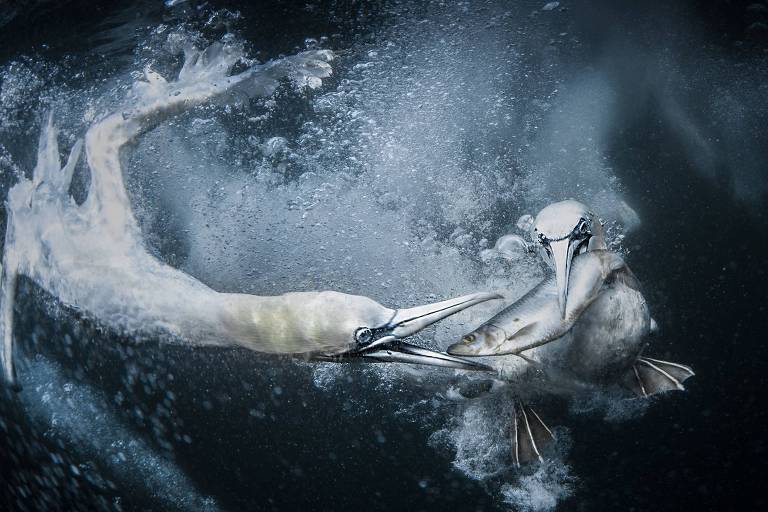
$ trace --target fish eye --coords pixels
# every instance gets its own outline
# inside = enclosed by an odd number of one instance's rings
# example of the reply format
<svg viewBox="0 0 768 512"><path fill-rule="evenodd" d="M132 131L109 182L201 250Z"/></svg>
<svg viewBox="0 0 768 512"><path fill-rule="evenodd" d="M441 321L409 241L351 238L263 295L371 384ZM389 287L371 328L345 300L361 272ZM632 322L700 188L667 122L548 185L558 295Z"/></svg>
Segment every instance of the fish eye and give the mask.
<svg viewBox="0 0 768 512"><path fill-rule="evenodd" d="M363 345L368 344L372 340L373 334L372 330L367 327L359 327L354 334L354 338L357 343Z"/></svg>
<svg viewBox="0 0 768 512"><path fill-rule="evenodd" d="M465 344L469 344L475 341L476 338L474 334L468 334L463 337L462 340Z"/></svg>
<svg viewBox="0 0 768 512"><path fill-rule="evenodd" d="M544 245L548 244L548 240L546 236L542 233L538 233L538 241L543 245Z"/></svg>

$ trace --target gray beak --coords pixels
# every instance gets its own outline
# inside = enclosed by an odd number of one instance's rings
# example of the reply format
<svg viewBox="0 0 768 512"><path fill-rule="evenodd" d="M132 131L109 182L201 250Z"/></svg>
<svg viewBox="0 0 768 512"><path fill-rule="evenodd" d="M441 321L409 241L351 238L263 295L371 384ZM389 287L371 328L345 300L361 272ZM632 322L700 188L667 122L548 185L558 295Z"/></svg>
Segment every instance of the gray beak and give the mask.
<svg viewBox="0 0 768 512"><path fill-rule="evenodd" d="M402 341L392 341L392 342L375 347L370 350L361 352L359 356L363 362L367 361L378 362L394 362L435 366L474 371L496 371L490 366L424 348Z"/></svg>
<svg viewBox="0 0 768 512"><path fill-rule="evenodd" d="M340 362L345 361L372 362L396 362L426 365L477 371L494 371L491 367L457 357L424 348L402 341L401 338L413 335L437 322L477 304L494 299L503 298L499 295L491 293L476 293L431 304L396 310L392 318L383 326L374 329L378 337L368 344L355 351L342 354L313 356L317 360Z"/></svg>
<svg viewBox="0 0 768 512"><path fill-rule="evenodd" d="M562 318L566 317L567 305L568 287L571 263L575 246L570 238L564 238L566 239L550 242L550 248L552 252L552 261L556 276L558 302Z"/></svg>
<svg viewBox="0 0 768 512"><path fill-rule="evenodd" d="M399 309L385 327L389 334L371 344L358 354L364 360L384 362L397 362L454 368L466 370L487 371L494 371L491 367L479 363L467 361L458 357L420 347L399 340L415 334L437 322L475 305L490 300L502 298L500 295L492 293L476 293L435 303L404 309Z"/></svg>
<svg viewBox="0 0 768 512"><path fill-rule="evenodd" d="M402 338L412 335L437 322L477 304L490 300L503 298L499 295L492 293L476 293L431 304L424 305L406 309L399 309L386 326L395 337Z"/></svg>

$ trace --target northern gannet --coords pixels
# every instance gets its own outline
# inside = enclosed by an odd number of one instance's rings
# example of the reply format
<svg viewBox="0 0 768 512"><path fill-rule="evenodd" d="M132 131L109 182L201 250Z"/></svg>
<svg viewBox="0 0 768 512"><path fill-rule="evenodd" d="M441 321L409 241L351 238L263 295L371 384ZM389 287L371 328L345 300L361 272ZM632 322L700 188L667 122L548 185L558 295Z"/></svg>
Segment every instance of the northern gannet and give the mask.
<svg viewBox="0 0 768 512"><path fill-rule="evenodd" d="M122 332L165 335L191 344L242 346L257 352L302 355L306 358L339 361L389 361L427 364L477 370L487 367L400 341L436 322L476 304L499 297L491 293L478 293L409 309L390 309L366 297L329 291L293 293L267 297L233 293L219 293L190 276L159 261L146 250L124 186L119 154L122 147L166 118L219 96L270 96L282 80L288 79L300 87L316 88L331 72L332 51L321 50L308 51L253 67L232 76L229 71L243 57L236 48L217 43L202 51L188 48L178 79L170 82L147 68L144 81L134 85L128 107L97 120L87 131L84 144L91 178L87 199L79 206L69 194L70 181L84 142L76 142L64 167L60 165L57 133L50 116L41 133L37 163L31 180L23 177L10 189L6 203L7 223L0 286L0 360L6 381L14 383L13 346L13 304L18 275L25 275L64 303Z"/></svg>
<svg viewBox="0 0 768 512"><path fill-rule="evenodd" d="M554 275L544 280L518 300L447 349L449 354L460 356L518 356L503 359L498 369L501 379L520 385L520 400L516 403L512 437L515 464L542 458L540 447L552 438L551 432L535 411L523 403L523 399L544 394L576 394L612 384L622 384L638 396L645 397L657 392L684 389L683 382L695 373L687 366L642 356L648 337L656 328L636 278L619 255L607 249L602 222L583 204L572 199L549 205L536 216L531 229L532 244L518 237L517 243L531 251L537 251L554 271Z"/></svg>

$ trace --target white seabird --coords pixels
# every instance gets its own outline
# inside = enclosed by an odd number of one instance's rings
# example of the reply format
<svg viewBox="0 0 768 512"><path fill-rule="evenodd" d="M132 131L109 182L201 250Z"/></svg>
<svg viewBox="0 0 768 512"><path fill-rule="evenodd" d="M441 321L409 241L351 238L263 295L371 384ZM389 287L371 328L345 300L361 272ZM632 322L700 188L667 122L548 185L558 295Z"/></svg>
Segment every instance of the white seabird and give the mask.
<svg viewBox="0 0 768 512"><path fill-rule="evenodd" d="M658 392L684 389L683 382L694 374L691 367L642 356L648 337L656 328L637 279L619 255L607 249L602 223L584 204L572 199L549 205L537 215L531 228L531 244L520 238L516 243L532 251L537 251L555 272L518 300L448 348L447 353L458 356L494 356L515 355L500 362L499 375L504 381L517 383L521 396L516 405L512 436L514 461L518 464L542 458L541 447L552 438L551 432L535 411L523 403L522 399L547 394L572 395L614 383L622 384L638 396L645 397Z"/></svg>

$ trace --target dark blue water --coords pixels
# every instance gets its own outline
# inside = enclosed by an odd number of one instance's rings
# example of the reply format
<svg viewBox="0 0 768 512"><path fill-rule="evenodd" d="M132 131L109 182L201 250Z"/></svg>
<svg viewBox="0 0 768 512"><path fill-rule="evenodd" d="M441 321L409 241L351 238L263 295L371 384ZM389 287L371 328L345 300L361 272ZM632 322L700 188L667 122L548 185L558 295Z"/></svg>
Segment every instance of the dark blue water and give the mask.
<svg viewBox="0 0 768 512"><path fill-rule="evenodd" d="M653 346L653 356L689 364L697 371L686 392L659 398L640 416L619 422L604 421L599 414L560 414L552 420L569 428L570 447L564 457L574 478L572 493L553 502L561 510L749 510L765 508L766 440L766 270L768 130L766 9L750 2L679 3L665 8L610 2L564 2L544 12L544 2L409 5L396 2L186 2L168 9L161 1L87 3L1 3L0 65L5 66L0 89L6 92L25 66L35 71L22 97L0 96L6 124L0 132L0 193L14 184L14 169L33 168L40 119L62 88L98 94L101 82L133 70L144 55L152 56L157 26L187 27L209 41L234 32L259 60L295 52L311 36L347 58L334 80L348 79L361 52L381 51L383 34L397 34L424 19L439 19L464 67L451 77L464 80L453 95L466 94L463 166L475 172L484 160L474 149L505 159L538 138L514 127L554 119L553 137L538 149L545 154L590 144L577 135L599 122L603 140L600 163L620 185L610 187L636 209L642 224L623 241L629 263L641 282L661 331ZM431 444L430 435L445 426L445 413L402 413L404 405L431 399L435 390L408 379L383 387L378 376L353 367L329 390L318 387L312 366L248 353L135 343L59 304L27 280L18 289L16 338L29 376L24 397L0 388L0 510L329 510L507 510L497 479L474 480L455 467L450 446ZM477 222L491 240L509 230L519 214L566 195L595 176L583 170L578 176L566 172L570 159L547 159L552 178L538 197L510 196L511 182L489 186L494 199ZM486 97L473 75L488 71L483 64L503 57L513 51L522 72L509 79L508 94L516 98L509 123L482 128L487 105L472 99ZM188 264L190 251L181 235L185 224L161 204L141 218L152 250L176 267ZM607 104L606 110L574 109L559 116L541 114L541 101L558 107L557 95L591 95L592 85L574 78L592 70L601 75L594 88L609 84L612 93L584 105ZM290 138L301 132L304 121L319 122L302 98L287 97L279 115L257 129ZM238 113L217 119L228 131L222 157L230 163L244 146ZM379 72L379 83L431 45L417 36ZM436 236L447 241L456 226L447 220ZM296 177L308 171L302 159L291 169ZM74 131L83 121L73 117L62 120ZM131 188L155 199L152 189Z"/></svg>

